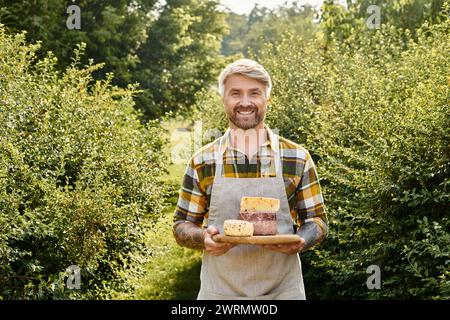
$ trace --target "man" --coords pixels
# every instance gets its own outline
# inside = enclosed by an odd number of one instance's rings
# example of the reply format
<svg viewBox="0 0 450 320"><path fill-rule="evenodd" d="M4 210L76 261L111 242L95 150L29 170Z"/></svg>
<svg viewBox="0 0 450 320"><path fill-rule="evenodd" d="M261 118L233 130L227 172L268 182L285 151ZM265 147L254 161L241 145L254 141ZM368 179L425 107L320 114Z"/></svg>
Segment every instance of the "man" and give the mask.
<svg viewBox="0 0 450 320"><path fill-rule="evenodd" d="M319 183L313 160L306 149L273 133L264 122L272 86L270 77L264 68L253 60L241 59L227 66L219 76L219 90L229 122L229 128L222 137L200 149L191 159L185 174L175 214L173 232L178 243L186 247L204 250L201 273L201 287L197 299L305 299L300 259L298 253L310 248L324 239L327 234L327 222ZM271 197L280 199L280 209L277 213L278 233L287 234L296 232L299 237L297 242L280 245L237 245L215 242L212 238L215 234L222 233L224 220L238 218L241 196Z"/></svg>

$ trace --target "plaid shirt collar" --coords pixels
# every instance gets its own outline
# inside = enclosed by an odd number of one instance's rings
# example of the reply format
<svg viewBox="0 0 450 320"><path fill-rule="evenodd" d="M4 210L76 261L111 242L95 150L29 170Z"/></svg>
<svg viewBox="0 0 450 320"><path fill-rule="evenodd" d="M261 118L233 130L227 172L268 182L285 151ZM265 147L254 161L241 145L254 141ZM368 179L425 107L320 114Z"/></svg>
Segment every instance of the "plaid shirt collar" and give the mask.
<svg viewBox="0 0 450 320"><path fill-rule="evenodd" d="M279 145L274 143L275 135L275 133L265 124L264 123L264 128L265 128L268 135L268 138L266 142L261 145L260 146L260 147L265 146L269 146L274 153L278 153L279 149ZM229 127L224 134L223 136L222 149L220 150L220 154L223 154L226 150L227 148L231 149L236 150L231 144L231 130Z"/></svg>

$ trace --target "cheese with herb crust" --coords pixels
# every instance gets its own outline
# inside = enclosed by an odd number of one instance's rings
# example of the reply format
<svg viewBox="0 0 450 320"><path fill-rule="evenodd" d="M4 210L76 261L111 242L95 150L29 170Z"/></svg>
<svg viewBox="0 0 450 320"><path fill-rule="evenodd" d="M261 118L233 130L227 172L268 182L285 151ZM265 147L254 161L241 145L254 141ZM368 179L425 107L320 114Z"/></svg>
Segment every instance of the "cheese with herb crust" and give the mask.
<svg viewBox="0 0 450 320"><path fill-rule="evenodd" d="M235 220L231 219L229 220L225 220L224 223L224 234L228 236L252 236L254 231L253 224L250 222L245 221L241 220Z"/></svg>
<svg viewBox="0 0 450 320"><path fill-rule="evenodd" d="M270 213L277 212L280 207L280 200L275 198L255 197L249 197L245 196L241 198L240 209L241 212L265 212Z"/></svg>

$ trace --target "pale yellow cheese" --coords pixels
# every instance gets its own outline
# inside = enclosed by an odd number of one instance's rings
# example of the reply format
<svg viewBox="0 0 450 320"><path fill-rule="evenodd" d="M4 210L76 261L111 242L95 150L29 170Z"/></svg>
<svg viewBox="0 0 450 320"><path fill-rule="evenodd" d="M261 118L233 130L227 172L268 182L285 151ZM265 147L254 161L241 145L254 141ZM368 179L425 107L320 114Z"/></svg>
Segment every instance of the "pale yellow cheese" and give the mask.
<svg viewBox="0 0 450 320"><path fill-rule="evenodd" d="M245 221L241 220L234 220L230 219L232 220L225 220L224 223L224 234L228 236L252 236L253 234L254 229L253 228L253 224L250 222Z"/></svg>
<svg viewBox="0 0 450 320"><path fill-rule="evenodd" d="M249 197L245 196L241 198L240 211L243 212L267 212L269 213L278 211L280 207L280 203L279 199L272 198L258 197Z"/></svg>

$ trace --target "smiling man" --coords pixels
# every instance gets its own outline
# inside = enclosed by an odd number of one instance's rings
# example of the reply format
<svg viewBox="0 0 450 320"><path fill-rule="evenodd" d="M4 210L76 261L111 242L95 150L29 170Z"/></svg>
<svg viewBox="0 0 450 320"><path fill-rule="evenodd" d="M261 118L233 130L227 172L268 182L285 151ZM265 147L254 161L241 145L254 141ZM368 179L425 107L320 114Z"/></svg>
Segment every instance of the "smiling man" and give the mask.
<svg viewBox="0 0 450 320"><path fill-rule="evenodd" d="M219 90L229 122L229 127L223 136L197 151L188 164L175 213L173 232L178 243L185 247L204 250L201 273L201 287L197 299L305 299L301 265L298 253L305 251L323 240L327 234L327 222L318 178L314 163L308 151L299 145L275 134L264 122L272 86L270 77L264 68L254 60L242 59L227 66L219 76ZM216 234L223 233L223 222L228 219L237 219L239 212L240 201L243 196L252 196L276 198L280 200L280 209L277 213L278 234L298 234L298 242L280 245L237 245L215 242L212 237Z"/></svg>

